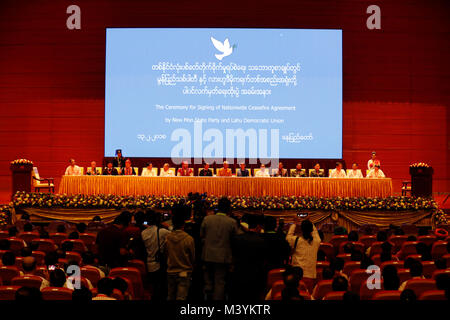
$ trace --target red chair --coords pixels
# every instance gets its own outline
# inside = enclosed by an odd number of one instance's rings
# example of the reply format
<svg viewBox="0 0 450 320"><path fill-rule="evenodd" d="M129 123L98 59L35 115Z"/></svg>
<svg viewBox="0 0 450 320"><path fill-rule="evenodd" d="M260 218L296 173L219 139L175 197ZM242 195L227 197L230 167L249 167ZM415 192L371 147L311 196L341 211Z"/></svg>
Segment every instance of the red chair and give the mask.
<svg viewBox="0 0 450 320"><path fill-rule="evenodd" d="M416 241L407 241L403 243L400 250L397 255L398 256L400 260L404 260L407 256L415 254L417 254L416 247L416 245L419 243Z"/></svg>
<svg viewBox="0 0 450 320"><path fill-rule="evenodd" d="M413 254L406 256L405 260L409 259L413 259L419 261L423 260L422 259L422 255L418 254Z"/></svg>
<svg viewBox="0 0 450 320"><path fill-rule="evenodd" d="M438 270L436 270L433 272L432 279L436 279L437 276L441 274L449 274L450 276L450 268L446 268L448 269Z"/></svg>
<svg viewBox="0 0 450 320"><path fill-rule="evenodd" d="M394 235L389 238L389 243L390 241L393 245L393 251L391 252L395 253L398 252L403 244L403 243L407 241L408 236L404 235Z"/></svg>
<svg viewBox="0 0 450 320"><path fill-rule="evenodd" d="M146 271L146 264L142 261L137 259L133 259L128 261L127 264L128 267L133 267L139 270L141 274L142 278L143 277L145 276L147 272Z"/></svg>
<svg viewBox="0 0 450 320"><path fill-rule="evenodd" d="M60 246L61 242L67 239L68 235L65 233L52 233L50 234L49 235L50 239L57 245Z"/></svg>
<svg viewBox="0 0 450 320"><path fill-rule="evenodd" d="M381 281L375 281L374 283L370 282L371 286L371 288L369 288L369 286L367 282L363 282L361 285L360 290L360 299L363 300L371 300L374 294L385 289L384 288L383 280L379 280Z"/></svg>
<svg viewBox="0 0 450 320"><path fill-rule="evenodd" d="M400 300L401 291L395 290L383 290L378 292L373 295L372 300Z"/></svg>
<svg viewBox="0 0 450 320"><path fill-rule="evenodd" d="M66 254L66 258L68 262L72 261L76 261L78 265L81 265L82 258L80 254L80 253L73 251L67 251Z"/></svg>
<svg viewBox="0 0 450 320"><path fill-rule="evenodd" d="M17 290L20 289L20 286L0 286L0 301L10 300L9 301L15 300L15 295Z"/></svg>
<svg viewBox="0 0 450 320"><path fill-rule="evenodd" d="M446 245L447 247L447 242L445 241L437 241L433 244L431 252L433 259L436 259L441 257L448 253L447 250Z"/></svg>
<svg viewBox="0 0 450 320"><path fill-rule="evenodd" d="M428 290L430 291L426 291L421 294L418 300L447 300L446 296L445 295L445 290Z"/></svg>
<svg viewBox="0 0 450 320"><path fill-rule="evenodd" d="M45 262L45 252L39 251L32 251L32 255L36 260L36 264L39 265L43 265Z"/></svg>
<svg viewBox="0 0 450 320"><path fill-rule="evenodd" d="M2 283L5 285L11 285L11 280L15 277L16 277L20 276L20 272L18 268L15 266L0 266L0 279L2 279Z"/></svg>
<svg viewBox="0 0 450 320"><path fill-rule="evenodd" d="M48 280L49 276L49 273L46 266L38 266L34 272L34 275L39 276Z"/></svg>
<svg viewBox="0 0 450 320"><path fill-rule="evenodd" d="M436 269L434 262L435 261L422 261L423 270L423 274L425 278L432 278L432 276L434 272Z"/></svg>
<svg viewBox="0 0 450 320"><path fill-rule="evenodd" d="M447 268L450 268L450 254L446 254L441 257L446 260L446 264Z"/></svg>
<svg viewBox="0 0 450 320"><path fill-rule="evenodd" d="M343 297L346 292L347 291L333 291L335 292L330 292L328 293L324 296L323 300L343 300Z"/></svg>
<svg viewBox="0 0 450 320"><path fill-rule="evenodd" d="M328 260L330 261L334 258L335 254L334 248L330 243L326 243L322 242L319 247L319 250L322 250L325 254Z"/></svg>
<svg viewBox="0 0 450 320"><path fill-rule="evenodd" d="M9 238L9 233L6 231L0 231L0 239L5 239Z"/></svg>
<svg viewBox="0 0 450 320"><path fill-rule="evenodd" d="M126 293L130 296L133 301L135 298L134 294L134 290L132 282L127 278L123 277L120 278L127 282L127 288ZM109 277L107 278L114 279L110 277Z"/></svg>
<svg viewBox="0 0 450 320"><path fill-rule="evenodd" d="M397 272L398 276L400 280L400 284L410 279L411 279L411 277L409 269L398 269Z"/></svg>
<svg viewBox="0 0 450 320"><path fill-rule="evenodd" d="M365 235L360 237L359 242L363 243L364 244L365 250L370 247L371 247L374 242L376 242L376 236L374 235Z"/></svg>
<svg viewBox="0 0 450 320"><path fill-rule="evenodd" d="M86 251L86 247L83 241L79 239L67 239L63 241L62 240L61 245L66 242L70 242L73 243L73 247L72 251L77 251L75 252L83 253Z"/></svg>
<svg viewBox="0 0 450 320"><path fill-rule="evenodd" d="M41 290L43 300L49 300L53 301L58 300L72 300L72 290L67 288L55 287L46 287Z"/></svg>
<svg viewBox="0 0 450 320"><path fill-rule="evenodd" d="M351 262L347 262L344 264L343 273L347 275L348 276L350 276L353 271L356 270L360 269L361 262L357 261L349 261Z"/></svg>
<svg viewBox="0 0 450 320"><path fill-rule="evenodd" d="M332 291L332 281L334 280L322 280L318 282L314 291L313 292L313 298L316 300L320 300L328 293Z"/></svg>
<svg viewBox="0 0 450 320"><path fill-rule="evenodd" d="M391 265L395 266L397 270L400 269L402 269L404 266L404 261L386 261L382 263L381 263L380 267L381 271L387 266Z"/></svg>
<svg viewBox="0 0 450 320"><path fill-rule="evenodd" d="M56 250L56 246L54 242L52 240L48 239L36 239L32 242L38 246L37 250L40 251L42 251L46 253L55 251Z"/></svg>
<svg viewBox="0 0 450 320"><path fill-rule="evenodd" d="M80 233L79 236L80 240L84 242L84 244L88 247L95 243L96 241L96 234L90 233Z"/></svg>
<svg viewBox="0 0 450 320"><path fill-rule="evenodd" d="M418 242L421 242L427 245L427 246L431 246L437 239L436 236L432 235L423 235L425 236L420 236L417 238Z"/></svg>
<svg viewBox="0 0 450 320"><path fill-rule="evenodd" d="M26 275L22 276L14 277L11 281L11 285L16 286L23 287L21 286L27 287L40 288L42 283L42 278L38 276L34 275Z"/></svg>
<svg viewBox="0 0 450 320"><path fill-rule="evenodd" d="M345 263L350 262L351 260L351 254L339 254L338 253L337 258L339 258L343 259Z"/></svg>
<svg viewBox="0 0 450 320"><path fill-rule="evenodd" d="M137 299L141 299L144 297L144 293L142 280L141 275L138 269L131 267L126 267L124 268L113 268L110 272L109 277L122 277L127 278L132 282L134 290L134 295Z"/></svg>
<svg viewBox="0 0 450 320"><path fill-rule="evenodd" d="M317 281L323 280L322 279L322 275L323 269L330 266L330 262L326 261L317 261L316 266L316 277Z"/></svg>
<svg viewBox="0 0 450 320"><path fill-rule="evenodd" d="M38 232L22 232L18 234L18 238L22 239L23 240L28 244L29 244L33 241L32 240L39 238L40 236Z"/></svg>
<svg viewBox="0 0 450 320"><path fill-rule="evenodd" d="M19 255L24 247L24 244L22 239L13 237L15 238L9 238L8 240L10 244L10 249L15 255Z"/></svg>
<svg viewBox="0 0 450 320"><path fill-rule="evenodd" d="M333 235L330 241L331 244L334 248L336 253L337 253L341 244L341 243L349 241L348 240L348 236L346 235Z"/></svg>
<svg viewBox="0 0 450 320"><path fill-rule="evenodd" d="M286 270L283 268L278 268L280 269L275 269L271 270L268 272L267 281L267 288L272 288L272 285L277 281L283 280L283 272Z"/></svg>
<svg viewBox="0 0 450 320"><path fill-rule="evenodd" d="M86 278L89 279L89 280L94 287L96 287L98 282L101 278L101 276L100 272L97 268L90 266L84 266L80 268L81 274L81 276Z"/></svg>
<svg viewBox="0 0 450 320"><path fill-rule="evenodd" d="M366 269L359 269L353 271L350 276L350 290L353 292L358 293L360 290L361 284L366 282L370 274L366 273Z"/></svg>
<svg viewBox="0 0 450 320"><path fill-rule="evenodd" d="M124 297L121 291L117 289L113 289L113 294L112 292L111 297L116 299L117 300L124 300ZM98 295L98 290L99 289L95 288L91 290L93 298L94 297Z"/></svg>
<svg viewBox="0 0 450 320"><path fill-rule="evenodd" d="M410 289L414 291L417 297L419 297L423 292L431 290L436 290L436 285L435 280L429 279L412 279L408 280L406 285L404 289Z"/></svg>

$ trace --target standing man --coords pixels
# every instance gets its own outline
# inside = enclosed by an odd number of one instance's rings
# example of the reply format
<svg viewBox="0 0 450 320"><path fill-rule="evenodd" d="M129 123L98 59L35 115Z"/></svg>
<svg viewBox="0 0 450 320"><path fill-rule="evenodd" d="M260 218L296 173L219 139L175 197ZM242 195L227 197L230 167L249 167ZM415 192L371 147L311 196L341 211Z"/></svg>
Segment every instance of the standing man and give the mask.
<svg viewBox="0 0 450 320"><path fill-rule="evenodd" d="M80 167L76 165L75 158L74 160L73 158L69 160L70 165L66 168L65 173L65 175L74 175L76 176L81 175L81 171Z"/></svg>
<svg viewBox="0 0 450 320"><path fill-rule="evenodd" d="M125 165L125 159L122 154L122 150L121 149L117 149L115 153L116 155L116 156L113 161L113 166L116 167L123 168Z"/></svg>
<svg viewBox="0 0 450 320"><path fill-rule="evenodd" d="M377 159L376 158L376 152L374 151L372 151L372 158L368 161L367 165L369 170L375 169L374 168L374 166L378 164L379 165L381 165L381 162Z"/></svg>
<svg viewBox="0 0 450 320"><path fill-rule="evenodd" d="M204 242L202 255L202 259L205 263L205 293L212 296L213 300L224 300L225 294L225 279L232 262L231 240L238 231L237 221L228 216L231 212L231 203L228 198L222 197L218 203L218 212L214 215L206 216L203 221L201 226L200 235Z"/></svg>
<svg viewBox="0 0 450 320"><path fill-rule="evenodd" d="M168 291L168 300L186 300L188 296L191 281L191 277L194 266L195 258L195 248L194 239L184 231L185 220L184 219L184 214L185 210L175 208L172 211L172 218L173 232L167 235L166 242L166 249L168 258L167 263Z"/></svg>

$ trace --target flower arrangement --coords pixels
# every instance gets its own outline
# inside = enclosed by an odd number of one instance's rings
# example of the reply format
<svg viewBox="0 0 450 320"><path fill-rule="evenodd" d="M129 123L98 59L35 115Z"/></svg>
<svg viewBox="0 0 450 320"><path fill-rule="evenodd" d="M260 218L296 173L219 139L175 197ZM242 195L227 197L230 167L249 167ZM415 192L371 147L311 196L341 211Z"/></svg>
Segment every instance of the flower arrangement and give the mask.
<svg viewBox="0 0 450 320"><path fill-rule="evenodd" d="M20 164L29 164L33 165L33 162L31 160L23 159L17 159L12 161L11 160L11 165Z"/></svg>
<svg viewBox="0 0 450 320"><path fill-rule="evenodd" d="M426 163L420 162L418 163L414 163L410 165L410 168L427 168L431 167Z"/></svg>
<svg viewBox="0 0 450 320"><path fill-rule="evenodd" d="M432 221L433 220L435 225L437 226L442 225L446 225L448 222L446 216L446 215L442 209L437 209L434 213L432 217Z"/></svg>
<svg viewBox="0 0 450 320"><path fill-rule="evenodd" d="M238 210L314 210L330 211L343 210L365 211L372 210L397 211L434 210L434 220L440 224L447 224L445 214L438 207L435 201L429 198L411 197L363 198L343 198L339 197L333 198L326 198L291 196L266 196L262 197L246 196L235 196L230 198L233 209ZM20 191L15 194L10 205L0 208L0 224L2 224L2 216L7 216L11 208L22 207L43 207L76 208L80 209L87 208L112 208L116 209L127 208L132 209L137 208L168 209L181 202L189 206L193 206L193 201L186 196L141 196L97 195L74 195L39 193L28 193ZM205 200L211 209L216 208L220 197L209 195Z"/></svg>

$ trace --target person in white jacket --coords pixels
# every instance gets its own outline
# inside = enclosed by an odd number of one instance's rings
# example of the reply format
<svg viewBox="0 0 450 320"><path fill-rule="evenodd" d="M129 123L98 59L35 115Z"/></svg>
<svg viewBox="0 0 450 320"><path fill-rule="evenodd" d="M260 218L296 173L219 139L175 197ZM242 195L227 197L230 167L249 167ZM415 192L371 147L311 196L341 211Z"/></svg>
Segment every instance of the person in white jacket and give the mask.
<svg viewBox="0 0 450 320"><path fill-rule="evenodd" d="M374 169L369 171L366 178L385 178L385 174L383 172L380 168L380 165L375 165Z"/></svg>
<svg viewBox="0 0 450 320"><path fill-rule="evenodd" d="M347 175L348 178L363 178L362 172L361 171L358 167L357 163L353 163L352 165L352 169L350 170L348 170Z"/></svg>
<svg viewBox="0 0 450 320"><path fill-rule="evenodd" d="M336 168L333 170L331 170L329 178L346 178L347 176L345 172L342 168L343 167L341 162L337 162L336 164Z"/></svg>

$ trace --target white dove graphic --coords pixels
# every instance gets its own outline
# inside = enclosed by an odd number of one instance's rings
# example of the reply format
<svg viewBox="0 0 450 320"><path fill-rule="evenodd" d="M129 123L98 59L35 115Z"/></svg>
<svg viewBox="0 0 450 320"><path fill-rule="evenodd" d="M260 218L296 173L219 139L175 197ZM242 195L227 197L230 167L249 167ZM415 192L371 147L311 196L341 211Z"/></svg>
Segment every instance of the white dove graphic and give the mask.
<svg viewBox="0 0 450 320"><path fill-rule="evenodd" d="M233 49L230 45L228 38L226 39L225 40L223 43L219 41L212 37L211 36L211 40L215 48L223 54L215 54L215 56L218 60L222 60L223 58L232 54Z"/></svg>

